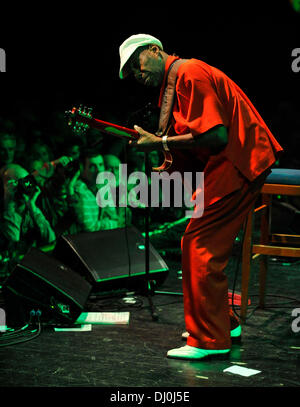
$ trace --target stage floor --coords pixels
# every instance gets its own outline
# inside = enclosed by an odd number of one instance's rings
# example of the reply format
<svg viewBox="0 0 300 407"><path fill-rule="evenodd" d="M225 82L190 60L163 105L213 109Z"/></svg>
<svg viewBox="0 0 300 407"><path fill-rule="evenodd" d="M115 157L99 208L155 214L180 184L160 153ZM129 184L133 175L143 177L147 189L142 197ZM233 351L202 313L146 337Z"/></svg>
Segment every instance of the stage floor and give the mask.
<svg viewBox="0 0 300 407"><path fill-rule="evenodd" d="M299 263L285 265L277 261L270 261L266 309L256 309L258 288L257 264L254 263L251 282L249 316L243 328L241 344L234 344L227 360L206 360L194 362L166 358L167 350L184 345L181 337L184 327L182 296L155 294L152 298L158 317L158 321L152 320L147 297L136 295L137 303L126 305L122 299L113 296L104 300L100 297L89 299L86 309L92 311L106 312L111 311L130 311L129 325L93 325L90 332L55 332L52 327L43 326L39 337L24 343L0 348L0 387L103 387L157 387L190 388L213 387L298 387L300 383L300 331L300 323L291 313L298 308L300 318L300 267ZM169 275L159 290L181 293L181 282L179 278L180 262L171 256L165 259L170 268ZM230 366L238 366L261 371L257 374L247 377L223 371ZM229 289L232 287L236 261L234 256L227 267ZM238 293L240 285L240 275L235 289Z"/></svg>

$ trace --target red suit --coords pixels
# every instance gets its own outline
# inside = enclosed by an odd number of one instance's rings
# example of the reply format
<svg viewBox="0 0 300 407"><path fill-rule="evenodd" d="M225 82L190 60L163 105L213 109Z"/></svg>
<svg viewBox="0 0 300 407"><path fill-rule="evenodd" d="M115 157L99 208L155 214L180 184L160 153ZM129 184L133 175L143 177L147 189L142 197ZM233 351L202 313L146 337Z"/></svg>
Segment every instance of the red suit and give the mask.
<svg viewBox="0 0 300 407"><path fill-rule="evenodd" d="M175 103L173 110L173 129L176 135L190 133L198 136L218 125L226 126L228 135L228 144L221 153L214 155L208 149L200 148L186 151L199 161L199 168L204 168L204 212L200 218L192 218L182 239L182 260L184 307L186 328L189 332L188 345L206 349L227 349L231 347L230 330L236 327L238 323L228 305L228 289L227 280L224 270L230 256L234 241L258 195L268 170L275 162L278 154L282 149L251 102L241 89L221 71L199 60L191 59L179 66L177 77ZM165 68L166 73L170 65L177 57L169 56ZM160 105L166 80L166 75L161 89Z"/></svg>

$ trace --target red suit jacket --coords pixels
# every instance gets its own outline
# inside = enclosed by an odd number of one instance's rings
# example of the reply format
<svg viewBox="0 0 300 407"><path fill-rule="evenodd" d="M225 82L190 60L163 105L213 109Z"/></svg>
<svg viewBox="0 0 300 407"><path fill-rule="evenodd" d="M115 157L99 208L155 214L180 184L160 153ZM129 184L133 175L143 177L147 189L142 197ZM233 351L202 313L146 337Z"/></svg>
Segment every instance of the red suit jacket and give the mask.
<svg viewBox="0 0 300 407"><path fill-rule="evenodd" d="M283 150L245 93L226 75L222 71L196 59L191 59L179 66L177 74L176 95L173 110L173 129L176 135L191 133L195 136L205 132L218 125L222 125L227 128L228 136L228 143L226 147L221 153L214 155L208 149L198 148L186 151L202 163L204 167L204 207L212 204L228 194L240 188L247 180L251 182L276 162L279 153ZM179 57L169 56L165 68L165 77L161 89L159 103L160 107L165 84L167 72L172 62Z"/></svg>

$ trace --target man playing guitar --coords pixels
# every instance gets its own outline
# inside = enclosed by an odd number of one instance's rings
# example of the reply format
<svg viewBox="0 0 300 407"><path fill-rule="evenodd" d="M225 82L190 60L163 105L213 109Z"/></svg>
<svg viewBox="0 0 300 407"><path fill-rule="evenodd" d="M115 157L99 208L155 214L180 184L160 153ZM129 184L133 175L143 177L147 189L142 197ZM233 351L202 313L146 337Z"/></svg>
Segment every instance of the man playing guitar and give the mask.
<svg viewBox="0 0 300 407"><path fill-rule="evenodd" d="M229 307L227 278L224 271L229 259L235 239L258 196L265 179L282 149L251 102L242 90L224 73L202 61L195 59L182 60L165 52L159 39L147 34L137 34L126 39L120 47L120 79L134 74L135 79L146 86L161 87L159 105L163 114L170 109L168 133L165 127L154 135L137 126L134 127L139 136L133 143L142 151L160 150L175 157L178 152L192 164L194 171L204 171L204 211L201 217L192 217L182 239L182 267L185 321L187 332L187 345L168 351L167 356L172 358L195 359L229 353L231 346L231 337L240 335L241 329L237 318ZM173 105L167 108L168 91L174 93ZM173 85L168 81L172 71L175 75L175 81ZM178 158L177 163L182 163L184 158Z"/></svg>

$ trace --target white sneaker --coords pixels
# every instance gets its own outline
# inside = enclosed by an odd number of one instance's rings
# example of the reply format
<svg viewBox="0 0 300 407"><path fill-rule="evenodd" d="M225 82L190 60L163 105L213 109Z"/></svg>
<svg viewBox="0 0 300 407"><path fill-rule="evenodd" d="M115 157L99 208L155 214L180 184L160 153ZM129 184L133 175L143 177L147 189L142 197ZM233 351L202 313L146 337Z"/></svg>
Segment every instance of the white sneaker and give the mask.
<svg viewBox="0 0 300 407"><path fill-rule="evenodd" d="M168 351L167 353L167 357L172 358L184 359L193 360L197 360L202 359L209 356L221 356L230 352L230 349L218 350L212 350L202 349L185 345L185 346L178 348L173 349Z"/></svg>

